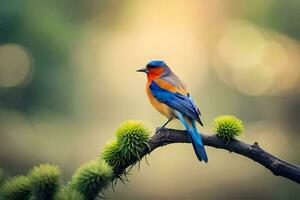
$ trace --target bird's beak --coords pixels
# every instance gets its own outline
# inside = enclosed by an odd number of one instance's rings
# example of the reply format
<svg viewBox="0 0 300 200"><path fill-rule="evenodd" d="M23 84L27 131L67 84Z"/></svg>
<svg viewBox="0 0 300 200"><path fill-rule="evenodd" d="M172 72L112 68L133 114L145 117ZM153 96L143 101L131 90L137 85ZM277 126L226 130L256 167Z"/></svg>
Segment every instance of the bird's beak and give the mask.
<svg viewBox="0 0 300 200"><path fill-rule="evenodd" d="M148 71L148 69L146 68L142 68L135 71L138 72L142 72L147 73Z"/></svg>

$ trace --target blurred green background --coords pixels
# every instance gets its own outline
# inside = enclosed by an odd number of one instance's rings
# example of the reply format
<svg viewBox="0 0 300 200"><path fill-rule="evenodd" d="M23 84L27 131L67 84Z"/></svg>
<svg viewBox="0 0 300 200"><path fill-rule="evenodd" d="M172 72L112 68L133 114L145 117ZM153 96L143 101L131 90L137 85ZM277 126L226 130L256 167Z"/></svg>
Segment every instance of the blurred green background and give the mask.
<svg viewBox="0 0 300 200"><path fill-rule="evenodd" d="M153 130L166 120L151 107L145 93L145 77L134 72L138 68L143 66L150 60L164 60L185 82L202 112L205 127L199 130L203 132L210 132L212 128L211 121L220 114L234 114L245 122L246 131L241 140L251 143L256 141L266 150L283 159L296 164L300 164L299 137L300 125L300 0L254 0L248 1L226 0L171 0L167 1L109 0L0 0L0 166L10 175L25 173L35 164L47 162L58 164L65 171L65 178L69 177L79 165L96 157L104 146L113 136L114 131L122 121L129 119L141 119ZM128 186L118 183L115 194L111 189L106 192L106 196L112 199L266 199L300 199L299 185L283 178L274 176L263 167L246 158L220 150L207 148L210 161L206 166L196 160L191 145L177 144L158 149L149 156L150 168L143 162L140 171L134 167ZM176 128L182 128L179 122L172 122L170 126Z"/></svg>

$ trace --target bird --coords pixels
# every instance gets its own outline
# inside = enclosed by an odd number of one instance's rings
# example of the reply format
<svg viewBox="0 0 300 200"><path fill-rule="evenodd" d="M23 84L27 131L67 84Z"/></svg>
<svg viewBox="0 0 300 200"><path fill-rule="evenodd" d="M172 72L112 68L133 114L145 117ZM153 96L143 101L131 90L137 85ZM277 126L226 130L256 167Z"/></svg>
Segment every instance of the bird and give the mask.
<svg viewBox="0 0 300 200"><path fill-rule="evenodd" d="M200 118L201 114L199 109L192 98L185 85L175 74L167 64L163 61L154 60L150 62L144 67L136 71L146 73L147 76L146 91L149 100L153 106L155 108L162 114L167 117L168 121L162 125L161 129L166 127L166 125L174 119L179 119L184 126L188 134L190 140L194 149L196 155L199 161L203 160L206 164L208 162L208 158L201 137L198 130L196 126L197 121L202 127L203 124Z"/></svg>

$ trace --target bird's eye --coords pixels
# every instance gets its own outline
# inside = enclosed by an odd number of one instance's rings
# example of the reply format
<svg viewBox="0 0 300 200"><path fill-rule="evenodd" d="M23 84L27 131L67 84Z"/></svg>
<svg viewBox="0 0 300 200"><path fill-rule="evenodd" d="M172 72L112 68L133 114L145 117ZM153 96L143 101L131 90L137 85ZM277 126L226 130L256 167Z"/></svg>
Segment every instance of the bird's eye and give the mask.
<svg viewBox="0 0 300 200"><path fill-rule="evenodd" d="M157 66L152 65L148 65L147 67L148 69L152 69L156 67Z"/></svg>

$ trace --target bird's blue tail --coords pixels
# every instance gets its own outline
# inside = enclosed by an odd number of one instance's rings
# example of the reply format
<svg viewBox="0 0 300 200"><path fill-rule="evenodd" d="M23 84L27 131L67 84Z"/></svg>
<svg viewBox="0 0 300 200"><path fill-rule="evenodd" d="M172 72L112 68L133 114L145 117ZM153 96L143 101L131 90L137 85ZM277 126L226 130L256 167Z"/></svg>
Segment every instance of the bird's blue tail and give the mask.
<svg viewBox="0 0 300 200"><path fill-rule="evenodd" d="M208 158L203 144L202 141L201 136L198 131L196 127L195 121L192 121L191 124L188 123L181 113L176 114L185 127L188 133L196 155L199 161L203 161L202 160L207 163L208 162Z"/></svg>
<svg viewBox="0 0 300 200"><path fill-rule="evenodd" d="M195 152L197 156L200 161L203 160L207 163L208 162L208 158L203 144L202 141L201 136L198 131L196 127L195 122L192 122L192 130L190 131L188 131L190 138L191 141L193 145L194 149Z"/></svg>

